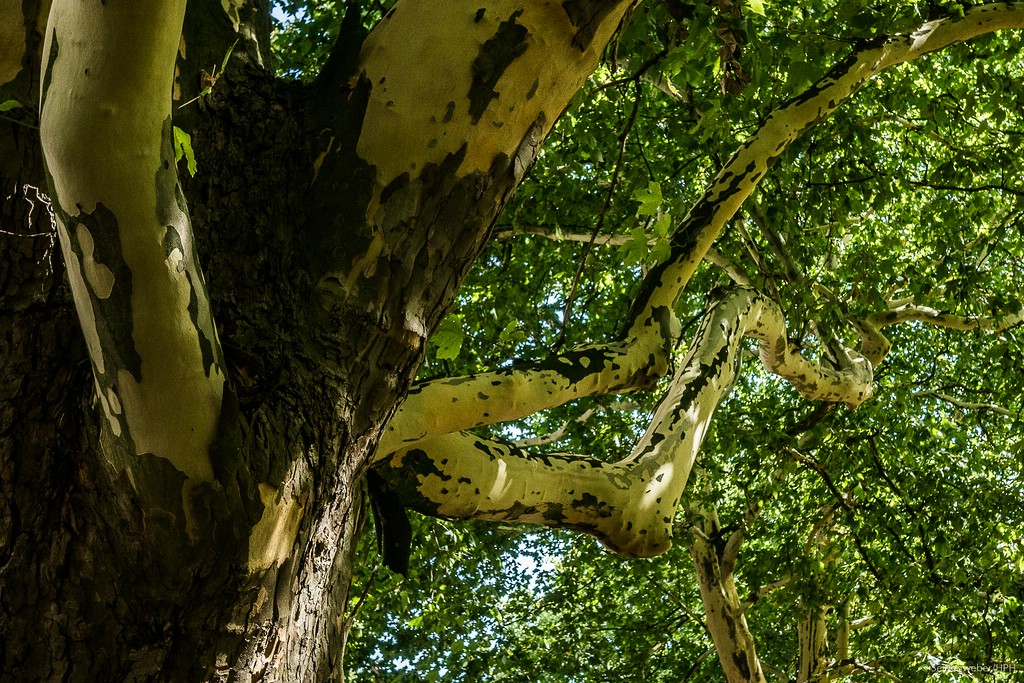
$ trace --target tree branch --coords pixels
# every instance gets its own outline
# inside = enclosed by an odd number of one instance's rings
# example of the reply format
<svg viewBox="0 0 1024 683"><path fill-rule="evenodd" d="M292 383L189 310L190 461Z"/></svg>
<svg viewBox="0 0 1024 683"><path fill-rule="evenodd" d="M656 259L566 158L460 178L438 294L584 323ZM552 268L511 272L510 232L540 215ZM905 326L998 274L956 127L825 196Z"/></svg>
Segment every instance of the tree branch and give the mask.
<svg viewBox="0 0 1024 683"><path fill-rule="evenodd" d="M882 362L891 347L891 342L879 331L884 327L895 324L907 322L922 322L941 327L959 330L981 330L1002 331L1016 327L1024 323L1024 308L1019 312L999 317L961 316L908 302L900 301L892 303L889 311L873 313L864 318L851 320L862 339L860 353L876 366Z"/></svg>
<svg viewBox="0 0 1024 683"><path fill-rule="evenodd" d="M804 609L798 624L798 660L797 683L806 683L817 679L827 669L827 636L826 607L811 607Z"/></svg>
<svg viewBox="0 0 1024 683"><path fill-rule="evenodd" d="M908 34L898 34L873 40L864 44L803 93L774 110L751 137L732 155L703 196L693 205L673 234L671 256L650 272L634 305L631 320L633 324L645 320L652 308L663 307L671 308L710 246L782 152L805 131L831 113L875 75L888 68L942 48L995 30L1024 27L1024 4L994 3L967 9L962 18L933 21Z"/></svg>
<svg viewBox="0 0 1024 683"><path fill-rule="evenodd" d="M433 516L542 524L553 527L577 529L593 535L614 551L625 555L649 556L669 549L674 514L710 420L736 378L742 337L750 336L760 340L762 361L769 370L788 378L807 398L859 403L870 394L870 367L860 362L841 372L820 367L801 358L796 350L789 347L782 312L772 300L749 289L737 288L718 299L706 314L645 434L627 456L615 464L580 455L531 453L515 447L462 432L419 436L434 412L442 414L429 425L431 433L441 424L456 422L447 416L460 413L460 404L471 407L494 398L477 394L493 382L512 396L514 386L523 388L516 408L533 413L528 400L549 404L553 393L568 399L577 393L572 376L548 368L548 379L536 371L516 372L443 381L431 399L401 421L389 443L401 444L400 429L415 446L379 457L375 468L391 482L407 505ZM593 389L599 371L577 379L587 390ZM505 407L509 398L494 401L497 410ZM479 416L478 408L462 416Z"/></svg>
<svg viewBox="0 0 1024 683"><path fill-rule="evenodd" d="M171 122L171 87L185 1L117 3L96 7L56 0L47 26L40 120L42 146L51 181L50 193L72 290L94 369L97 395L112 438L133 456L164 457L190 479L207 480L214 478L208 449L215 438L223 393L223 362L205 285L193 245L191 225L177 181Z"/></svg>
<svg viewBox="0 0 1024 683"><path fill-rule="evenodd" d="M793 576L788 576L765 585L761 586L746 599L743 604L744 611L750 608L758 601L773 592L788 585L792 580Z"/></svg>
<svg viewBox="0 0 1024 683"><path fill-rule="evenodd" d="M711 537L717 522L710 521L710 526L705 522L703 531L698 524L691 529L693 537L690 550L705 611L708 632L712 639L727 681L731 683L766 683L752 635L749 630L730 566L725 566ZM715 515L712 509L712 520Z"/></svg>
<svg viewBox="0 0 1024 683"><path fill-rule="evenodd" d="M561 232L541 226L531 226L523 228L504 230L494 234L491 239L503 240L520 235L539 236L554 241L587 242L591 241L591 233ZM753 281L739 265L713 247L709 247L704 260L722 269L736 285L753 286ZM632 241L633 237L629 235L610 233L603 233L593 237L593 243L599 245L620 246ZM647 242L650 247L658 241L652 238Z"/></svg>
<svg viewBox="0 0 1024 683"><path fill-rule="evenodd" d="M634 336L614 343L580 347L539 362L514 364L511 368L474 375L434 380L417 384L389 424L378 448L378 459L382 459L398 448L407 448L424 440L478 426L512 420L586 396L614 393L651 387L657 379L667 373L669 352L679 332L679 322L671 312L663 310Z"/></svg>
<svg viewBox="0 0 1024 683"><path fill-rule="evenodd" d="M1006 416L1013 416L1012 412L996 404L971 402L961 400L949 395L936 390L926 390L913 395L919 398L930 397L934 397L965 410L984 410Z"/></svg>
<svg viewBox="0 0 1024 683"><path fill-rule="evenodd" d="M518 439L511 443L520 448L528 448L546 445L559 441L568 434L569 428L572 424L586 424L594 415L610 411L617 411L636 410L639 406L634 403L618 403L611 406L600 405L588 409L575 418L564 423L557 429L551 432L533 437Z"/></svg>

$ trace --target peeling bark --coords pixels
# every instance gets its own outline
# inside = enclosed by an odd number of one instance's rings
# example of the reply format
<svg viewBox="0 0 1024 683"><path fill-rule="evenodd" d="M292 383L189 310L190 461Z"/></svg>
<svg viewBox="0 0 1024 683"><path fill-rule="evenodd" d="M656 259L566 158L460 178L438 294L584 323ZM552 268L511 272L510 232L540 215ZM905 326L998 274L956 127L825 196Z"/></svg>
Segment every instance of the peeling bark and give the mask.
<svg viewBox="0 0 1024 683"><path fill-rule="evenodd" d="M417 443L379 460L374 467L393 484L408 505L433 516L498 520L581 530L598 538L610 549L628 556L651 556L669 549L676 509L711 418L735 381L743 337L759 339L762 362L772 371L787 378L809 399L844 400L856 405L870 395L871 373L869 364L860 360L839 373L804 360L789 344L781 312L775 303L751 289L739 288L721 297L708 311L643 437L626 457L615 464L570 454L536 454L463 432L425 438L423 412L400 412L392 423L393 435L385 444ZM501 373L425 384L419 394L426 405L445 405L447 418L435 420L432 426L457 424L461 417L487 423L509 418L501 411L515 409L525 414L602 389L600 381L610 370L603 354L586 364L584 351L553 358L540 373L533 366ZM495 415L478 413L480 404L488 405L487 385L500 392Z"/></svg>
<svg viewBox="0 0 1024 683"><path fill-rule="evenodd" d="M183 2L81 5L60 0L42 39L47 3L3 4L0 95L26 104L13 116L32 124L36 92L42 91L42 142L30 128L0 123L0 222L0 630L0 671L13 680L328 680L338 676L353 545L360 519L358 482L414 377L427 340L561 110L594 68L629 2L493 3L478 7L404 0L352 55L340 45L321 79L309 87L275 81L265 71L266 13L247 1L190 2L181 39ZM717 305L638 448L615 465L577 456L536 456L473 439L458 430L557 405L575 396L645 388L667 370L667 348L678 332L671 308L717 232L788 142L882 68L982 31L1022 24L1020 7L1002 4L967 10L965 18L866 47L805 95L781 108L734 158L676 234L672 259L653 273L621 339L501 373L423 385L391 424L378 466L412 503L436 514L530 521L583 529L628 555L660 553L669 543L675 508L708 421L732 380L741 337L758 337L766 364L789 377L808 396L855 403L868 397L869 367L853 354L836 374L804 362L783 341L782 314L749 290ZM189 129L201 169L196 178L177 178L169 142L172 123ZM45 148L57 227L49 225L40 150ZM229 49L234 54L210 91L183 109L172 106L200 94ZM428 402L441 397L458 405L443 421L431 417ZM53 241L59 230L68 285Z"/></svg>
<svg viewBox="0 0 1024 683"><path fill-rule="evenodd" d="M223 361L203 276L198 266L185 201L177 182L171 136L169 87L185 3L104 7L99 11L57 1L48 22L40 120L41 138L64 258L94 370L97 394L106 423L104 453L130 480L143 477L133 467L148 458L165 459L189 479L201 482L215 479L209 451L216 436L224 385ZM77 34L92 36L89 42L74 40ZM154 59L137 59L146 50ZM125 89L132 93L130 100L120 95Z"/></svg>

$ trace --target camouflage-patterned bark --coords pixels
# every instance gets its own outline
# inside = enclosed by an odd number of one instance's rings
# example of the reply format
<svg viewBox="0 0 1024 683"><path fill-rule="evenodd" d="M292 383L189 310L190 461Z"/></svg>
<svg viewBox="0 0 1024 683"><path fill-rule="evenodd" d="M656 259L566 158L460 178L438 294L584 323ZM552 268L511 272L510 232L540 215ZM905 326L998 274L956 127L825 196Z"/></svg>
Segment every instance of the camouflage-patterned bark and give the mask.
<svg viewBox="0 0 1024 683"><path fill-rule="evenodd" d="M5 1L0 94L24 104L0 122L3 148L2 382L0 389L0 672L9 680L326 680L339 675L351 554L359 521L359 480L388 419L408 389L429 335L559 113L593 69L627 5L601 2L546 6L511 2L459 9L450 3L400 3L361 47L358 31L344 36L320 78L309 87L275 80L269 70L266 7L244 2L139 3L55 3L55 7ZM190 136L198 171L194 179L175 163L175 125ZM445 91L424 89L424 73L446 73Z"/></svg>
<svg viewBox="0 0 1024 683"><path fill-rule="evenodd" d="M668 547L672 516L708 421L730 382L742 337L758 338L766 366L792 380L807 396L856 404L870 392L870 365L855 353L839 352L837 371L806 362L786 344L782 314L758 293L740 289L714 308L639 447L614 466L578 456L531 456L464 435L461 430L543 409L580 395L647 388L669 369L668 351L679 333L673 303L717 235L784 147L881 69L978 33L1024 23L1018 5L994 4L861 49L803 96L781 107L735 155L676 232L671 258L650 275L621 339L506 372L421 385L398 415L431 334L558 115L596 65L629 3L594 0L548 4L499 0L477 8L439 0L401 1L368 37L345 31L321 76L308 87L275 80L268 68L266 7L246 0L94 3L5 1L0 6L0 100L21 103L0 121L0 674L9 680L326 680L340 675L345 610L362 475L372 462L412 504L435 514L537 522L586 530L621 552L646 556ZM190 135L198 174L178 173L174 125ZM889 322L871 319L860 323L867 337ZM438 415L438 399L456 407Z"/></svg>

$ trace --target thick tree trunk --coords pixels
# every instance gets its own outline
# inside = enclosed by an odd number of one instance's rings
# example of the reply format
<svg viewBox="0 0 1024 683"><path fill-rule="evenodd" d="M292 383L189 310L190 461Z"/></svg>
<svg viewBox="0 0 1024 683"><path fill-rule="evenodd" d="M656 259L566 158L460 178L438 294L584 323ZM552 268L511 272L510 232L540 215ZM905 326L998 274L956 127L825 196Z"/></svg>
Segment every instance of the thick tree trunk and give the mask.
<svg viewBox="0 0 1024 683"><path fill-rule="evenodd" d="M296 301L310 294L286 274L288 250L278 238L298 204L277 156L294 157L298 134L265 136L278 142L273 150L238 147L239 141L252 140L253 121L272 126L260 94L278 89L265 80L239 79L230 109L211 106L196 141L206 173L191 186L199 243L214 268L217 296L214 300L237 398L225 409L215 459L221 486L191 495L200 513L186 521L176 471L137 471L132 482L100 453L103 431L94 413L93 380L86 349L66 285L54 229L38 187L43 177L31 127L6 128L7 144L28 149L18 177L3 176L5 192L0 238L0 386L0 680L204 680L241 672L273 672L281 680L327 680L340 661L340 616L345 601L358 516L358 475L372 448L374 430L398 399L397 391L370 401L366 386L392 380L396 354L371 331L349 328L352 341L333 353L368 356L356 371L327 372L314 354L323 340L306 338ZM406 353L404 364L407 379L418 359Z"/></svg>
<svg viewBox="0 0 1024 683"><path fill-rule="evenodd" d="M429 336L557 116L592 69L627 5L601 1L549 7L504 2L458 12L443 1L425 25L416 4L400 5L360 51L358 37L346 35L320 79L310 87L282 83L266 75L264 18L254 3L191 2L181 43L160 32L175 23L168 5L80 7L59 2L47 27L45 7L3 5L4 18L26 28L23 55L0 54L0 88L34 110L42 76L42 140L50 173L43 173L36 117L25 113L28 126L2 123L4 189L0 259L0 677L4 680L159 681L236 680L318 681L339 678L345 606L361 506L359 482L384 427L409 388ZM176 179L165 117L163 147L146 131L161 120L160 69L127 55L137 48L165 61L176 42L175 99L175 120L191 133L199 173ZM467 27L458 46L422 34L442 10ZM415 88L421 70L449 73L455 90L429 94ZM57 231L36 190L51 187ZM197 82L216 65L219 78L208 93ZM211 420L189 397L219 404ZM55 236L58 231L69 270L65 277ZM138 45L142 31L156 31L144 49ZM82 41L82 29L108 38ZM185 293L176 303L161 291ZM395 130L409 138L397 147Z"/></svg>

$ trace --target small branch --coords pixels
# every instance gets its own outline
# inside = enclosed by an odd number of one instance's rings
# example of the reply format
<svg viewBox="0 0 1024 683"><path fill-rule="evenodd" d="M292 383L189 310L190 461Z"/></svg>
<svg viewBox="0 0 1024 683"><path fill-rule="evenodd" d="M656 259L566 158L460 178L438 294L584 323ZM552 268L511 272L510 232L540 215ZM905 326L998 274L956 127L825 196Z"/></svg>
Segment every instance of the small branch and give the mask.
<svg viewBox="0 0 1024 683"><path fill-rule="evenodd" d="M520 228L499 231L492 236L493 240L500 241L519 236L535 236L558 242L581 242L586 243L591 242L596 245L619 246L624 245L633 238L629 235L625 235L613 233L604 233L598 234L578 232L565 232L552 227L542 226L525 226ZM649 240L648 244L653 244L655 240Z"/></svg>
<svg viewBox="0 0 1024 683"><path fill-rule="evenodd" d="M634 403L617 403L611 406L597 406L589 409L575 418L566 422L556 430L543 435L515 440L510 443L519 448L527 448L547 445L558 441L566 436L571 425L576 424L583 424L596 414L611 411L637 410L639 406Z"/></svg>
<svg viewBox="0 0 1024 683"><path fill-rule="evenodd" d="M771 272L757 250L753 240L748 232L744 223L742 220L736 220L735 224L741 238L741 240L751 260L755 265L760 273L766 277L770 276Z"/></svg>
<svg viewBox="0 0 1024 683"><path fill-rule="evenodd" d="M755 502L750 502L746 508L739 526L736 530L731 533L720 553L720 565L724 573L731 575L734 571L739 551L745 538L746 532L752 525L760 511L760 506Z"/></svg>
<svg viewBox="0 0 1024 683"><path fill-rule="evenodd" d="M686 672L682 678L681 683L685 683L690 680L695 673L697 673L703 662L716 652L715 648L712 647L700 655Z"/></svg>
<svg viewBox="0 0 1024 683"><path fill-rule="evenodd" d="M813 459L803 455L794 449L788 446L783 446L783 451L795 460L803 464L813 471L817 473L839 504L850 512L854 509L848 500L848 496L840 492L825 469Z"/></svg>
<svg viewBox="0 0 1024 683"><path fill-rule="evenodd" d="M950 191L971 193L989 191L993 191L1006 192L1018 196L1024 196L1024 190L1008 187L1004 185L994 185L990 184L975 186L959 186L947 184L930 183L925 181L921 181L907 180L909 185L916 188L924 188L942 191Z"/></svg>
<svg viewBox="0 0 1024 683"><path fill-rule="evenodd" d="M668 47L661 50L646 61L631 75L627 77L609 81L599 85L586 93L586 97L588 98L598 93L611 88L631 83L638 84L648 71L664 58L668 53Z"/></svg>
<svg viewBox="0 0 1024 683"><path fill-rule="evenodd" d="M749 609L757 602L773 592L789 584L793 577L789 576L760 587L743 603L744 610Z"/></svg>
<svg viewBox="0 0 1024 683"><path fill-rule="evenodd" d="M737 285L748 287L753 287L753 281L749 275L736 263L713 247L709 247L703 259L722 269L730 278Z"/></svg>
<svg viewBox="0 0 1024 683"><path fill-rule="evenodd" d="M757 202L752 200L747 203L747 211L756 225L757 225L782 264L787 278L792 284L800 284L804 279L803 274L790 253L782 236L770 226Z"/></svg>
<svg viewBox="0 0 1024 683"><path fill-rule="evenodd" d="M1013 413L1005 408L995 404L970 402L964 401L936 390L925 390L912 395L916 398L934 397L958 407L967 410L978 410L989 411L998 414L1012 417Z"/></svg>
<svg viewBox="0 0 1024 683"><path fill-rule="evenodd" d="M573 304L581 276L593 247L596 238L603 228L608 210L617 185L623 161L627 139L635 123L638 114L641 97L639 83L637 80L633 106L625 127L619 139L617 155L610 184L608 189L597 221L592 232L591 239L586 244L567 296L563 312L561 328L554 346L557 349L561 347L565 339L567 328L572 312Z"/></svg>
<svg viewBox="0 0 1024 683"><path fill-rule="evenodd" d="M878 617L874 616L866 616L849 622L849 627L852 632L872 625L878 623Z"/></svg>
<svg viewBox="0 0 1024 683"><path fill-rule="evenodd" d="M880 329L893 324L913 321L929 323L936 326L960 330L988 330L1001 331L1015 327L1024 323L1024 310L1001 317L963 316L941 311L925 306L907 303L885 312L868 315L867 322Z"/></svg>
<svg viewBox="0 0 1024 683"><path fill-rule="evenodd" d="M861 354L876 367L881 363L891 347L891 342L879 331L884 327L895 324L907 322L920 322L951 329L962 330L979 330L1004 331L1024 324L1024 309L1018 312L999 317L963 316L937 310L933 308L915 304L906 300L892 302L890 310L871 314L864 318L851 320L851 324L855 327L862 339Z"/></svg>
<svg viewBox="0 0 1024 683"><path fill-rule="evenodd" d="M762 660L761 664L765 673L771 674L775 679L781 683L790 683L789 676L777 668L767 663Z"/></svg>
<svg viewBox="0 0 1024 683"><path fill-rule="evenodd" d="M632 236L613 233L603 233L595 236L591 233L565 232L542 226L529 226L511 230L504 230L494 234L492 239L499 241L522 235L538 236L554 241L583 242L591 242L596 245L621 246L633 240ZM722 269L734 283L743 286L753 286L753 281L739 265L713 247L709 247L704 259L710 263ZM648 246L653 246L657 241L652 238L647 241Z"/></svg>

